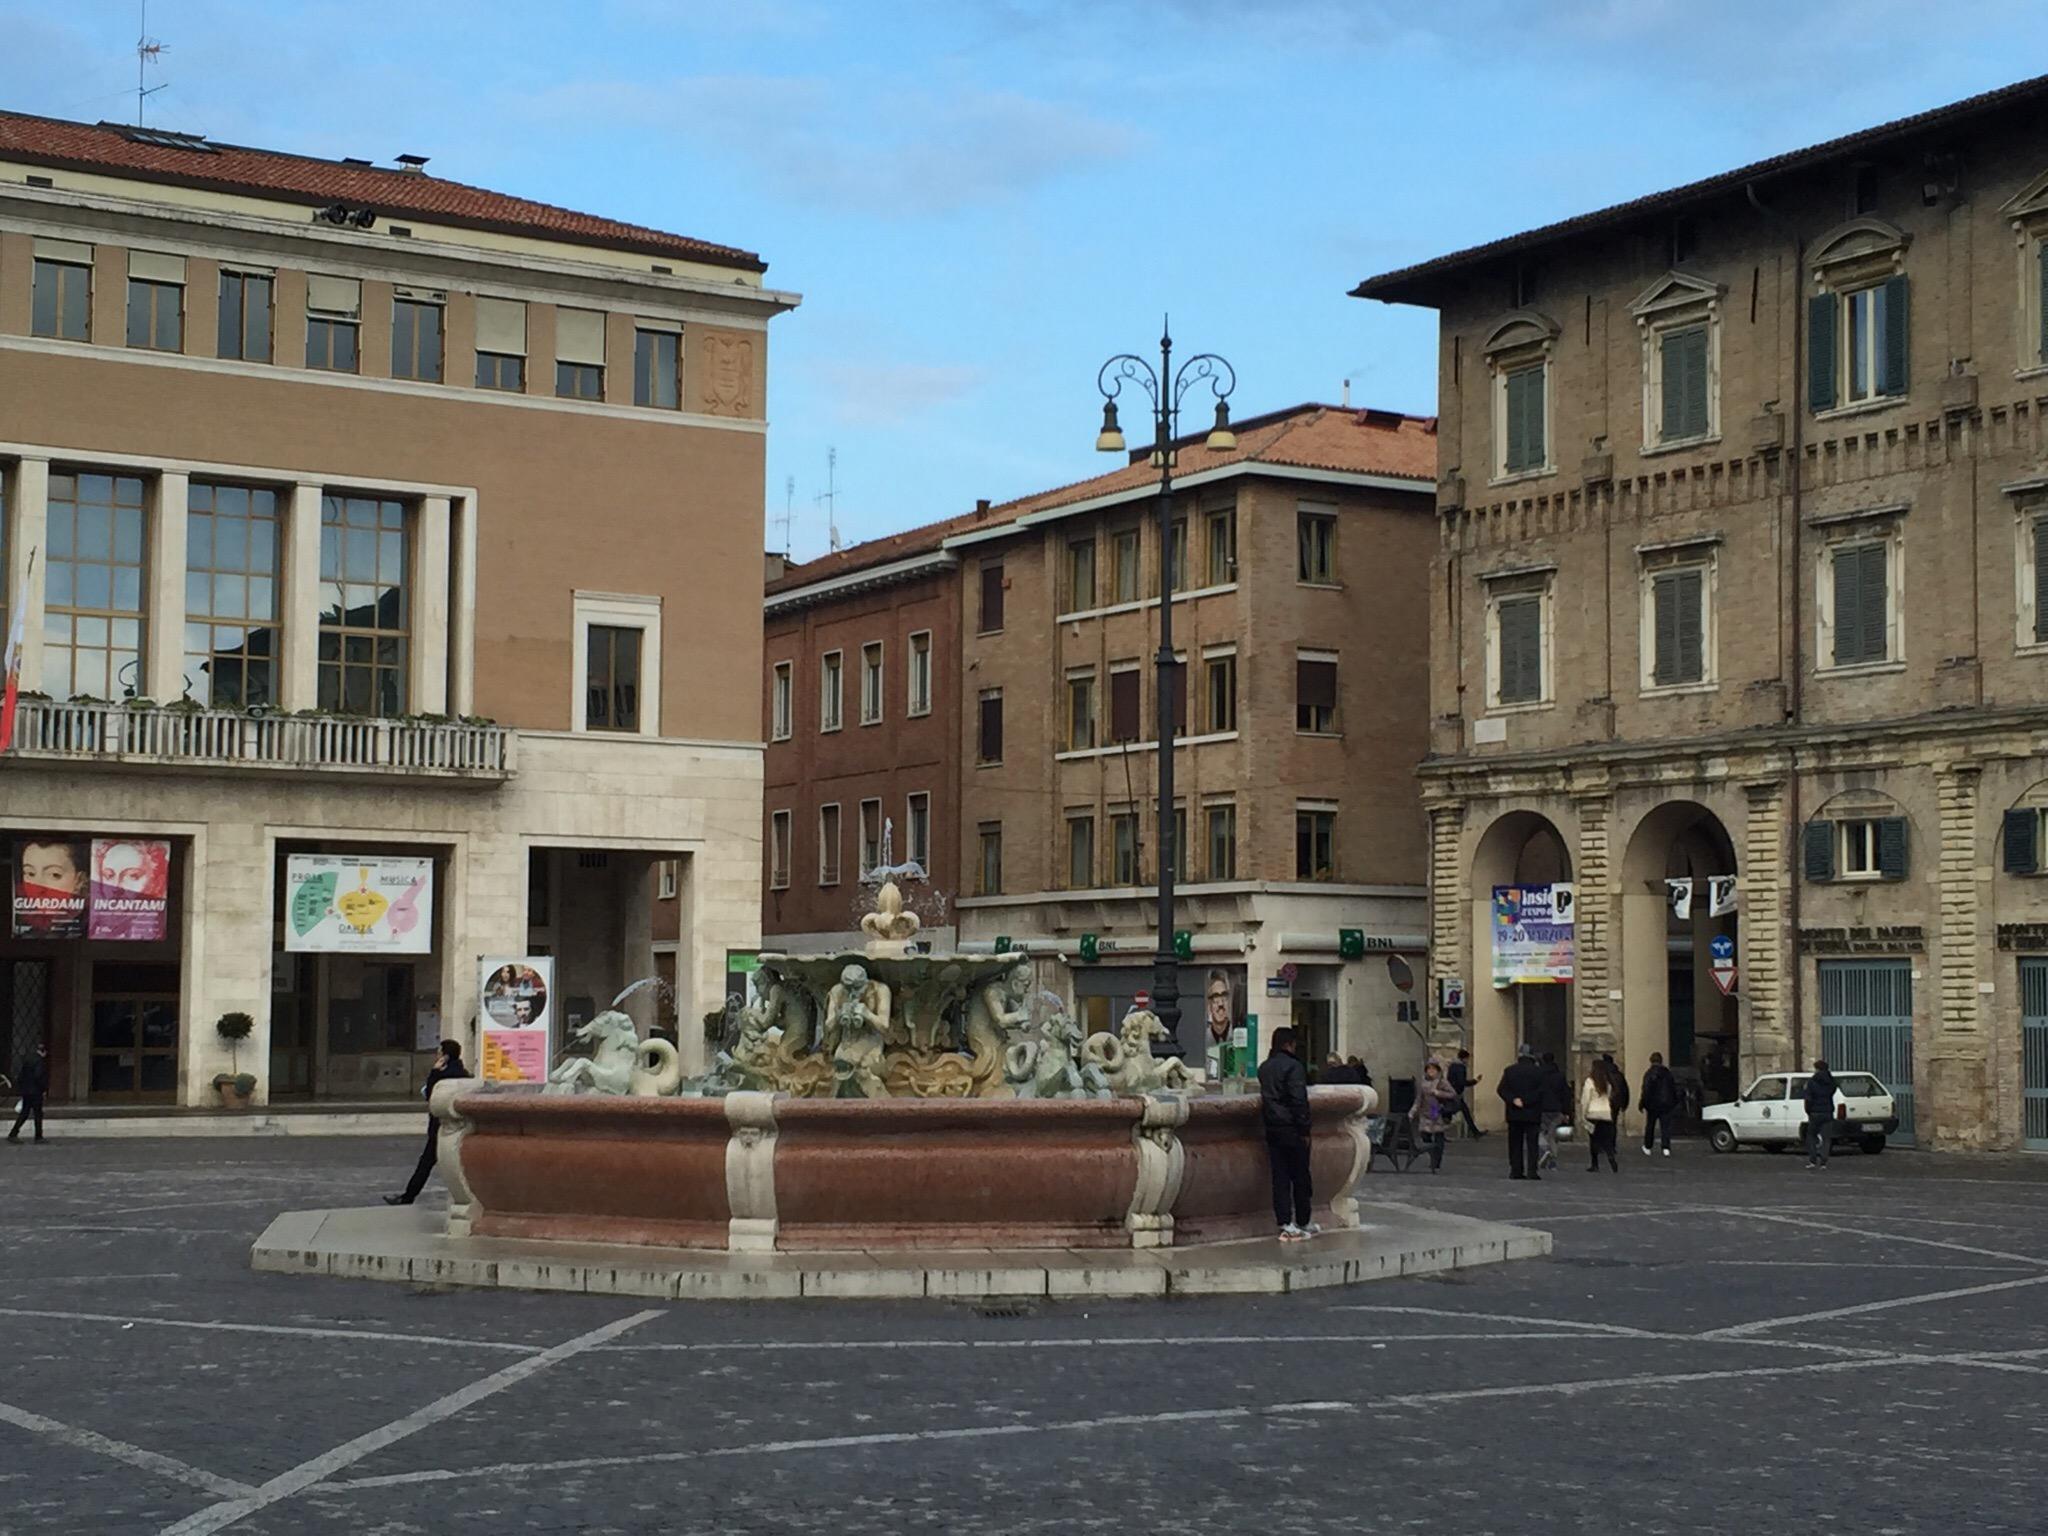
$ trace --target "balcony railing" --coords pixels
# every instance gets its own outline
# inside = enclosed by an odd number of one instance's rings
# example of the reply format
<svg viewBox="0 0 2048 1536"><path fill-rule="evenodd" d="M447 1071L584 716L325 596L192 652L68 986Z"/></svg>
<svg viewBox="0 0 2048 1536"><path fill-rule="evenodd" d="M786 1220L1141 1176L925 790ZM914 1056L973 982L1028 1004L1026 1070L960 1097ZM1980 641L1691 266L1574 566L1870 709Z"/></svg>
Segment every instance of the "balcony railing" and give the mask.
<svg viewBox="0 0 2048 1536"><path fill-rule="evenodd" d="M20 703L12 752L23 756L264 769L503 780L512 774L512 732L497 725L441 721L298 715L249 715L226 711L24 699Z"/></svg>

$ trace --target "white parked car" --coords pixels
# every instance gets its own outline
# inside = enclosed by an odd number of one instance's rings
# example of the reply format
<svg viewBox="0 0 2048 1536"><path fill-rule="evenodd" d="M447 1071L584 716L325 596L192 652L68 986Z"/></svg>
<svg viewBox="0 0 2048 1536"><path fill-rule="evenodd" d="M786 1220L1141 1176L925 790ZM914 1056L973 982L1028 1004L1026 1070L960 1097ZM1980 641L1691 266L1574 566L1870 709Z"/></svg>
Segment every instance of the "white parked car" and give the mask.
<svg viewBox="0 0 2048 1536"><path fill-rule="evenodd" d="M1701 1112L1713 1149L1729 1153L1745 1145L1760 1145L1773 1150L1802 1145L1806 1118L1803 1095L1811 1073L1768 1073L1757 1078L1737 1102L1705 1106ZM1899 1122L1894 1098L1881 1083L1869 1073L1848 1071L1836 1074L1835 1114L1831 1122L1832 1141L1854 1141L1867 1153L1880 1153Z"/></svg>

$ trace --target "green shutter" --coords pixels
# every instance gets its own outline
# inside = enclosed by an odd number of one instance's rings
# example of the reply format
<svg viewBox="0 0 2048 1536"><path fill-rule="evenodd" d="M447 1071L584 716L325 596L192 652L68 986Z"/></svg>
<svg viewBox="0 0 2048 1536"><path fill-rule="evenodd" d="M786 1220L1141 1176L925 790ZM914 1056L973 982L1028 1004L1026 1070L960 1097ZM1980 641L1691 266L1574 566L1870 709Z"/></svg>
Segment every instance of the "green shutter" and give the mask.
<svg viewBox="0 0 2048 1536"><path fill-rule="evenodd" d="M1666 334L1661 343L1662 395L1662 439L1672 441L1704 436L1708 429L1707 361L1709 336L1704 326Z"/></svg>
<svg viewBox="0 0 2048 1536"><path fill-rule="evenodd" d="M1909 317L1907 276L1900 274L1889 279L1882 285L1880 298L1884 325L1883 355L1879 360L1878 392L1887 396L1907 393Z"/></svg>
<svg viewBox="0 0 2048 1536"><path fill-rule="evenodd" d="M1525 442L1528 452L1528 467L1533 469L1543 466L1547 461L1545 410L1545 368L1537 367L1526 371L1527 411L1527 424L1525 430Z"/></svg>
<svg viewBox="0 0 2048 1536"><path fill-rule="evenodd" d="M1826 882L1835 879L1835 845L1834 822L1819 820L1809 821L1804 830L1804 871L1806 879L1811 882Z"/></svg>
<svg viewBox="0 0 2048 1536"><path fill-rule="evenodd" d="M1542 697L1541 639L1541 600L1537 597L1520 597L1501 602L1497 611L1499 634L1499 698L1501 703L1522 703L1536 701Z"/></svg>
<svg viewBox="0 0 2048 1536"><path fill-rule="evenodd" d="M1833 664L1843 665L1865 659L1860 649L1863 632L1860 591L1861 551L1855 548L1836 551L1832 557L1833 577Z"/></svg>
<svg viewBox="0 0 2048 1536"><path fill-rule="evenodd" d="M1511 372L1503 379L1505 444L1502 462L1504 471L1511 474L1523 468L1525 450L1522 405L1521 374Z"/></svg>
<svg viewBox="0 0 2048 1536"><path fill-rule="evenodd" d="M1901 818L1883 818L1878 821L1878 866L1881 877L1888 881L1904 880L1907 870L1907 844L1906 821Z"/></svg>
<svg viewBox="0 0 2048 1536"><path fill-rule="evenodd" d="M2048 239L2044 239L2037 249L2039 272L2038 318L2039 342L2039 361L2048 365Z"/></svg>
<svg viewBox="0 0 2048 1536"><path fill-rule="evenodd" d="M1653 682L1660 687L1681 681L1679 661L1679 572L1657 575L1653 583L1653 617L1654 625Z"/></svg>
<svg viewBox="0 0 2048 1536"><path fill-rule="evenodd" d="M1662 440L1673 441L1685 436L1687 372L1683 360L1685 352L1685 333L1669 333L1661 339L1661 399L1662 410L1660 434Z"/></svg>
<svg viewBox="0 0 2048 1536"><path fill-rule="evenodd" d="M1677 682L1696 682L1704 679L1703 636L1703 571L1695 568L1675 573L1675 621Z"/></svg>
<svg viewBox="0 0 2048 1536"><path fill-rule="evenodd" d="M2033 537L2034 587L2035 612L2034 633L2035 641L2048 641L2048 517L2034 519L2032 526Z"/></svg>
<svg viewBox="0 0 2048 1536"><path fill-rule="evenodd" d="M1811 296L1808 308L1808 373L1810 409L1816 412L1832 409L1837 404L1838 300L1833 293Z"/></svg>
<svg viewBox="0 0 2048 1536"><path fill-rule="evenodd" d="M1709 334L1707 328L1703 327L1695 332L1691 344L1691 375L1693 382L1690 398L1690 435L1703 436L1708 432L1710 423Z"/></svg>
<svg viewBox="0 0 2048 1536"><path fill-rule="evenodd" d="M1524 368L1508 374L1505 380L1505 408L1507 439L1504 469L1511 473L1542 467L1546 457L1543 441L1543 396L1544 368Z"/></svg>
<svg viewBox="0 0 2048 1536"><path fill-rule="evenodd" d="M1861 632L1859 650L1860 659L1870 661L1886 660L1889 654L1887 628L1888 590L1888 547L1881 544L1862 546L1858 552L1860 567Z"/></svg>
<svg viewBox="0 0 2048 1536"><path fill-rule="evenodd" d="M2004 814L2002 830L2003 867L2006 872L2017 874L2034 874L2039 866L2038 836L2041 814L2036 808L2008 809Z"/></svg>

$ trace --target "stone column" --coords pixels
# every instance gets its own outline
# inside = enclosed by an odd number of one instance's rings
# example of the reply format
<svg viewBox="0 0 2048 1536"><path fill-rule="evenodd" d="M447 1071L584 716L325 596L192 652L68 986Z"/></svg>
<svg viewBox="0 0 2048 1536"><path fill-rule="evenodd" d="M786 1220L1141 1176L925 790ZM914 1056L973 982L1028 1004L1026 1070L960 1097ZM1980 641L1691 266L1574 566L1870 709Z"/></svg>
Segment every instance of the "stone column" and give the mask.
<svg viewBox="0 0 2048 1536"><path fill-rule="evenodd" d="M314 708L318 700L318 645L320 602L321 487L316 484L298 484L290 495L286 519L279 612L282 619L282 675L280 681L280 705L288 711Z"/></svg>
<svg viewBox="0 0 2048 1536"><path fill-rule="evenodd" d="M618 986L624 986L653 974L653 856L636 853L614 853L615 903L619 924ZM659 1016L659 998L652 987L636 993L622 1005L645 1038Z"/></svg>
<svg viewBox="0 0 2048 1536"><path fill-rule="evenodd" d="M773 1164L778 1136L774 1093L746 1091L727 1094L723 1100L730 1133L726 1158L726 1179L729 1209L728 1250L736 1252L774 1252L779 1225Z"/></svg>
<svg viewBox="0 0 2048 1536"><path fill-rule="evenodd" d="M1619 1025L1625 1001L1615 995L1615 903L1610 846L1613 803L1609 793L1579 797L1573 802L1580 828L1573 872L1576 891L1576 954L1574 974L1576 1029L1571 1049L1583 1056L1620 1048ZM1662 928L1657 933L1661 955Z"/></svg>
<svg viewBox="0 0 2048 1536"><path fill-rule="evenodd" d="M272 844L259 824L227 814L191 840L186 886L186 929L182 948L184 1011L180 1037L181 1101L188 1106L218 1105L212 1078L238 1065L258 1078L255 1103L267 1103L270 1090L270 949L272 926ZM253 1032L235 1048L218 1036L215 1021L226 1011L247 1012L256 1022Z"/></svg>
<svg viewBox="0 0 2048 1536"><path fill-rule="evenodd" d="M166 471L159 473L150 519L145 669L140 693L165 705L184 697L184 621L186 613L187 521L189 478L184 472Z"/></svg>
<svg viewBox="0 0 2048 1536"><path fill-rule="evenodd" d="M450 498L430 495L420 502L416 568L412 596L412 640L411 713L444 714L448 701L450 526Z"/></svg>
<svg viewBox="0 0 2048 1536"><path fill-rule="evenodd" d="M1473 989L1491 982L1471 974L1474 957L1467 925L1471 908L1467 898L1461 846L1467 808L1461 803L1443 803L1429 807L1430 824L1428 1001L1431 1050L1449 1060L1463 1043L1467 1019L1444 1016L1439 1004L1443 979L1463 979L1468 990L1467 1016Z"/></svg>
<svg viewBox="0 0 2048 1536"><path fill-rule="evenodd" d="M448 712L460 716L475 714L475 657L477 518L476 498L471 496L451 504L451 583L452 605L448 620L450 665Z"/></svg>
<svg viewBox="0 0 2048 1536"><path fill-rule="evenodd" d="M24 691L40 690L43 681L42 670L49 475L49 460L24 458L15 467L13 494L16 518L12 541L7 546L6 584L8 599L8 628L12 629L16 613L22 616L23 646L20 688Z"/></svg>
<svg viewBox="0 0 2048 1536"><path fill-rule="evenodd" d="M1747 807L1741 837L1738 908L1738 1001L1740 1065L1744 1081L1757 1072L1783 1069L1790 1064L1789 988L1798 985L1786 900L1792 850L1785 827L1785 783L1780 780L1750 782L1743 786Z"/></svg>
<svg viewBox="0 0 2048 1536"><path fill-rule="evenodd" d="M1980 989L1980 979L1992 976L1993 955L1980 924L1980 880L1988 882L1993 874L1978 835L1981 771L1976 764L1945 764L1936 770L1939 840L1936 876L1938 915L1933 951L1937 990L1925 1074L1931 1112L1925 1120L1937 1145L1981 1149L2003 1140L1989 1067L1991 1046L1986 993Z"/></svg>

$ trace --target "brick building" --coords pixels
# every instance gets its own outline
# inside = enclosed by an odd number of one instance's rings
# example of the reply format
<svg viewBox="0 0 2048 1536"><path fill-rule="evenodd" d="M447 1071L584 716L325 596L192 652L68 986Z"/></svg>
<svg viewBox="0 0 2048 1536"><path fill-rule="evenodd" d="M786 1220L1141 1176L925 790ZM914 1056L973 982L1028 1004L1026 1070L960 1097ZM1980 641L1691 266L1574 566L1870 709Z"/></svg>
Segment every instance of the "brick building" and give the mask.
<svg viewBox="0 0 2048 1536"><path fill-rule="evenodd" d="M755 701L728 686L761 664L753 601L763 474L766 325L796 299L765 287L755 254L453 183L423 171L244 148L165 131L0 115L0 631L22 629L20 721L0 771L0 853L14 898L0 938L0 1049L50 1043L55 1098L96 1103L217 1103L212 1077L232 1063L257 1075L259 1101L389 1099L412 1104L437 1031L465 1037L477 1008L479 955L553 955L558 1024L565 1027L650 970L650 869L663 860L683 908L677 979L693 1013L724 995L727 951L757 943L760 750ZM59 888L83 892L90 877L156 883L158 909L137 922L81 925ZM299 904L296 870L339 863L340 900ZM254 1033L232 1049L213 1026L225 1012L250 1014ZM394 898L369 889L395 869L414 883Z"/></svg>
<svg viewBox="0 0 2048 1536"><path fill-rule="evenodd" d="M1429 762L1433 976L1469 984L1469 1013L1438 1017L1441 1038L1470 1037L1484 1073L1498 1072L1519 1034L1578 1057L1612 1049L1635 1076L1660 1049L1712 1096L1817 1055L1877 1071L1901 1097L1909 1136L1957 1147L2048 1146L2048 849L2048 625L2039 598L2048 547L2048 80L2036 80L1633 202L1365 281L1357 295L1439 310L1441 415ZM1567 982L1537 986L1493 892L1557 883L1572 889L1577 939Z"/></svg>
<svg viewBox="0 0 2048 1536"><path fill-rule="evenodd" d="M771 739L786 718L797 740L769 752L768 847L789 828L791 889L783 911L851 915L846 898L797 892L817 877L814 834L824 804L838 804L843 837L861 837L855 804L879 802L888 816L921 785L934 796L933 869L962 949L986 952L999 944L1066 964L1045 969L1095 1027L1106 1027L1150 981L1158 861L1154 671L1161 576L1155 471L1139 457L1114 472L828 557L770 583L768 714ZM1308 1029L1312 1045L1409 1065L1420 1044L1386 960L1401 953L1422 970L1424 834L1411 774L1425 744L1424 689L1432 424L1386 413L1307 405L1238 424L1236 448L1213 453L1197 438L1178 448L1173 595L1176 644L1186 669L1177 728L1181 921L1193 948L1182 978L1186 1042L1199 1050L1206 1001ZM935 734L897 720L902 648L927 624L935 637ZM865 752L853 718L871 645L882 647L888 724ZM815 682L833 654L843 657L844 750L819 723L833 701ZM1357 929L1365 955L1340 955L1340 930ZM786 674L795 700L786 712L776 702ZM763 929L778 931L772 893Z"/></svg>

